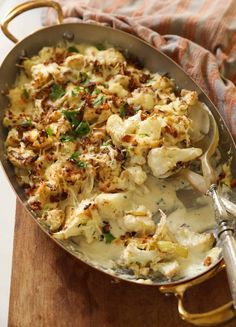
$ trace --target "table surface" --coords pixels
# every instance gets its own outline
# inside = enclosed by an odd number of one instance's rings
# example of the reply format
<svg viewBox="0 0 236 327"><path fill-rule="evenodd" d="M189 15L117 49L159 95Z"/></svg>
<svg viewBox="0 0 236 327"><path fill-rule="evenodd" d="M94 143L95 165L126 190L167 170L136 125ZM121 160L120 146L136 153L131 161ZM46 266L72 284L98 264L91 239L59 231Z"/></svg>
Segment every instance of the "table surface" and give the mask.
<svg viewBox="0 0 236 327"><path fill-rule="evenodd" d="M1 264L0 273L0 326L3 327L7 326L8 312L10 281L11 273L12 251L14 230L15 212L15 195L9 184L0 163L0 205L1 203L0 212L1 223L0 234L0 262L5 264ZM22 16L16 18L10 25L11 32L20 38L27 35L30 32L36 30L40 25L41 9L37 9L28 13L22 14ZM14 45L14 44L5 37L0 30L0 62L1 64L6 55ZM0 0L0 20L8 10L18 4L26 1L18 0ZM25 24L26 20L28 24Z"/></svg>

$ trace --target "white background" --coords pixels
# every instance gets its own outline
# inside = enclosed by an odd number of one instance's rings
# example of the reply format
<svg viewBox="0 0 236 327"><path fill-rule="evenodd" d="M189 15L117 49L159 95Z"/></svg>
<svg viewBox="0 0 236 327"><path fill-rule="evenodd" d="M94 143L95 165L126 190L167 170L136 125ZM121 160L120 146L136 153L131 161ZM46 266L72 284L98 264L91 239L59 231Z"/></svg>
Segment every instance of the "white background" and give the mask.
<svg viewBox="0 0 236 327"><path fill-rule="evenodd" d="M9 184L1 166L0 167L0 327L6 327L8 319L8 311L11 271L12 257L12 252L14 233L15 209L15 195ZM18 17L9 25L11 31L20 39L25 36L26 36L41 26L40 17L41 19L41 9L35 9ZM0 63L2 63L9 50L15 45L5 37L0 30ZM20 0L0 0L0 20L9 9L24 1ZM4 78L4 76L0 76L0 78Z"/></svg>

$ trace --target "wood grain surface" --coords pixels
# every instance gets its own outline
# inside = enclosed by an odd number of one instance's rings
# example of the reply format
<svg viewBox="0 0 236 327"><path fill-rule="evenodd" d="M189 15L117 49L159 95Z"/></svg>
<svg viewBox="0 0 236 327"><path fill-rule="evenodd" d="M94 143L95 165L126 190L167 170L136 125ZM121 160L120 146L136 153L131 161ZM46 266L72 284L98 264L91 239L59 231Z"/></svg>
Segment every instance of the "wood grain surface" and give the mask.
<svg viewBox="0 0 236 327"><path fill-rule="evenodd" d="M67 253L46 236L18 202L17 204L12 276L9 317L9 327L16 327L78 327L101 327L150 327L186 327L191 325L179 319L177 311L176 300L174 296L166 296L160 293L157 287L132 284L125 282L116 283L110 277L83 264ZM202 312L224 303L230 299L225 273L223 272L207 282L190 290L186 295L186 307L193 312ZM236 326L235 320L223 325L229 327Z"/></svg>

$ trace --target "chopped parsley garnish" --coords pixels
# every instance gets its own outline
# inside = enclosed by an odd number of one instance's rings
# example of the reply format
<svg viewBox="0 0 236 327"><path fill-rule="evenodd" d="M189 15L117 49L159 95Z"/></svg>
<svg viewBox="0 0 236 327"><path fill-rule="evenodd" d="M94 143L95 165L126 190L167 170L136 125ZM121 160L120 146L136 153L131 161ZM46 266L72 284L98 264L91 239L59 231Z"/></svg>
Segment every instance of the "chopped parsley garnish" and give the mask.
<svg viewBox="0 0 236 327"><path fill-rule="evenodd" d="M80 154L80 152L76 152L72 154L70 158L70 160L74 162L78 167L82 168L86 168L87 165L86 162L79 160L78 158Z"/></svg>
<svg viewBox="0 0 236 327"><path fill-rule="evenodd" d="M51 93L49 94L49 98L53 101L54 101L60 98L65 95L66 92L65 91L62 87L62 86L57 84L53 84L51 89Z"/></svg>
<svg viewBox="0 0 236 327"><path fill-rule="evenodd" d="M87 83L91 80L90 79L89 75L85 72L80 72L80 82L83 83Z"/></svg>
<svg viewBox="0 0 236 327"><path fill-rule="evenodd" d="M84 121L81 121L77 127L76 126L75 132L77 136L81 137L86 135L90 132L90 128L88 122Z"/></svg>
<svg viewBox="0 0 236 327"><path fill-rule="evenodd" d="M65 117L73 126L77 127L81 121L79 118L79 116L80 110L76 110L72 111L63 110L62 113Z"/></svg>
<svg viewBox="0 0 236 327"><path fill-rule="evenodd" d="M93 105L95 106L99 106L103 104L105 100L105 97L103 96L101 96L97 98L93 101Z"/></svg>
<svg viewBox="0 0 236 327"><path fill-rule="evenodd" d="M121 105L119 111L119 113L122 118L125 117L126 113L126 109L125 105Z"/></svg>
<svg viewBox="0 0 236 327"><path fill-rule="evenodd" d="M108 232L106 232L103 234L105 239L106 244L107 243L110 243L114 240L116 239L111 233L109 230Z"/></svg>
<svg viewBox="0 0 236 327"><path fill-rule="evenodd" d="M71 124L73 129L72 134L74 137L74 138L78 137L82 137L86 135L90 132L90 128L88 122L84 121L81 120L79 116L80 110L79 108L78 110L72 111L63 110L62 112L65 117Z"/></svg>
<svg viewBox="0 0 236 327"><path fill-rule="evenodd" d="M76 86L75 89L77 92L84 92L85 91L84 87L78 86Z"/></svg>
<svg viewBox="0 0 236 327"><path fill-rule="evenodd" d="M46 131L48 135L49 136L53 136L53 132L52 128L48 127L46 130Z"/></svg>
<svg viewBox="0 0 236 327"><path fill-rule="evenodd" d="M68 49L68 52L74 53L72 52L79 53L79 51L76 47L72 46L71 45Z"/></svg>
<svg viewBox="0 0 236 327"><path fill-rule="evenodd" d="M31 118L27 118L26 120L21 123L21 126L26 127L31 127L32 125L32 119Z"/></svg>
<svg viewBox="0 0 236 327"><path fill-rule="evenodd" d="M78 158L78 157L81 153L78 151L74 152L71 156L70 159L74 159L73 160Z"/></svg>
<svg viewBox="0 0 236 327"><path fill-rule="evenodd" d="M104 44L100 43L102 44L97 44L96 47L99 51L106 50L106 46L105 48Z"/></svg>
<svg viewBox="0 0 236 327"><path fill-rule="evenodd" d="M28 100L30 95L29 94L28 90L24 88L23 91L22 95L23 95L24 98Z"/></svg>
<svg viewBox="0 0 236 327"><path fill-rule="evenodd" d="M64 143L69 142L71 142L75 140L75 137L72 135L68 134L64 134L60 136L60 141Z"/></svg>
<svg viewBox="0 0 236 327"><path fill-rule="evenodd" d="M102 145L103 146L110 146L111 144L111 139L107 139L109 140L103 142Z"/></svg>
<svg viewBox="0 0 236 327"><path fill-rule="evenodd" d="M101 93L100 89L96 88L95 88L92 93L92 94L96 94L97 95Z"/></svg>

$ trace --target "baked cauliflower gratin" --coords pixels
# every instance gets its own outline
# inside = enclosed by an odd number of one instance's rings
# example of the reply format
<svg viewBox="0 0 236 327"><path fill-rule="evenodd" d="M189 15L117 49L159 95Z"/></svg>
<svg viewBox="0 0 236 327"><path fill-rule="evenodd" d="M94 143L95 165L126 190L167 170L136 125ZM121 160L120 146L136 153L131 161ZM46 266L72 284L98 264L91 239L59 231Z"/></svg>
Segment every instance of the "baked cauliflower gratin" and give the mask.
<svg viewBox="0 0 236 327"><path fill-rule="evenodd" d="M205 197L198 197L199 206L186 208L176 195L176 191L189 186L175 174L182 168L197 161L203 152L191 144L192 122L188 114L190 109L197 109L200 103L196 92L178 88L168 75L162 75L143 69L138 61L127 53L111 47L104 47L79 44L60 44L54 47L44 47L36 56L24 59L20 65L20 73L14 86L8 91L9 105L5 113L3 124L9 130L6 140L6 156L14 167L18 182L23 187L28 198L28 205L41 222L57 240L70 240L92 262L104 268L127 272L138 280L174 279L192 276L199 273L218 260L220 249L215 246L215 237L210 233L200 233L206 226L214 224L213 211Z"/></svg>

